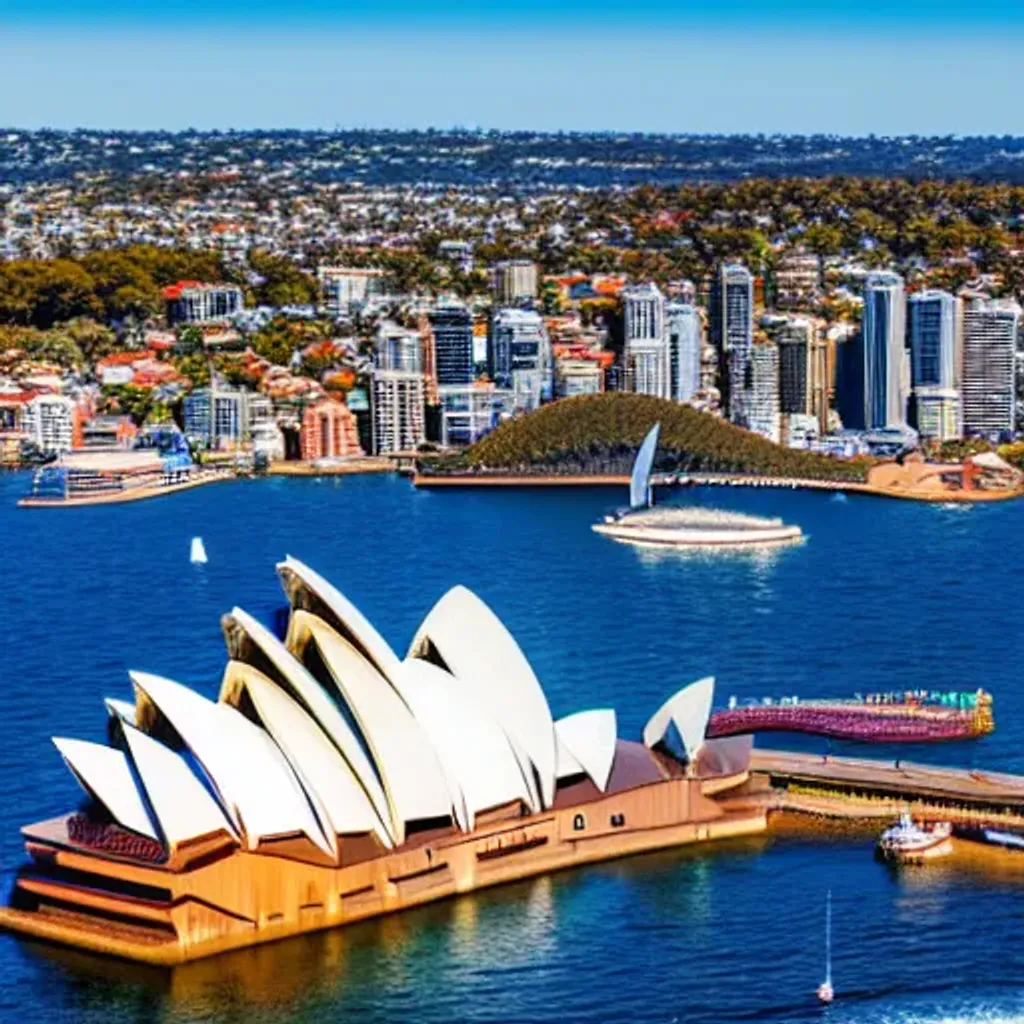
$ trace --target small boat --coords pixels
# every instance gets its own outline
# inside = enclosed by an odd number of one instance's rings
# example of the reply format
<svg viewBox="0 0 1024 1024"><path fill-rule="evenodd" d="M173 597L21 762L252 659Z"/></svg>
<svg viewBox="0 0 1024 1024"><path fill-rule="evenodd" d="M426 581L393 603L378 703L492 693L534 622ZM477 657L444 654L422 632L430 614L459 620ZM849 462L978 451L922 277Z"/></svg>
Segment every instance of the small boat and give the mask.
<svg viewBox="0 0 1024 1024"><path fill-rule="evenodd" d="M884 830L878 841L877 850L882 859L898 863L917 864L950 854L952 850L952 825L948 822L940 822L929 826L916 824L908 812L903 812L897 823Z"/></svg>
<svg viewBox="0 0 1024 1024"><path fill-rule="evenodd" d="M802 530L797 526L785 524L781 519L760 517L738 513L699 508L671 507L653 508L652 470L660 433L660 423L656 423L645 437L635 459L630 481L630 505L628 509L605 516L602 522L593 524L594 531L618 541L645 547L698 549L711 547L754 548L799 542L802 538Z"/></svg>
<svg viewBox="0 0 1024 1024"><path fill-rule="evenodd" d="M191 542L190 553L190 560L192 564L198 565L207 563L208 559L204 544L201 537L194 537Z"/></svg>
<svg viewBox="0 0 1024 1024"><path fill-rule="evenodd" d="M828 1004L834 1000L835 995L832 980L831 957L831 890L827 892L826 911L826 933L825 938L826 972L824 981L817 987L816 994L820 1002Z"/></svg>

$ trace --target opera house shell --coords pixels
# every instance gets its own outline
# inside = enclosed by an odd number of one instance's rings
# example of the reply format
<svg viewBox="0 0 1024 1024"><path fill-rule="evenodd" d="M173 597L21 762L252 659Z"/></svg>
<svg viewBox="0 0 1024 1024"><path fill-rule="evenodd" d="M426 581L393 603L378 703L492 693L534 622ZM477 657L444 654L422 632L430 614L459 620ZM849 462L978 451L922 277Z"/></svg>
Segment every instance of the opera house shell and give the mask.
<svg viewBox="0 0 1024 1024"><path fill-rule="evenodd" d="M229 656L216 703L167 677L132 671L133 701L107 700L109 744L55 737L55 745L86 796L79 811L23 829L30 862L19 872L9 906L0 908L0 925L24 934L125 958L170 965L240 947L342 924L511 880L632 853L763 829L763 812L731 810L718 798L746 782L749 739L704 740L714 684L709 678L684 688L653 715L640 743L619 739L614 710L585 710L554 721L537 678L516 642L495 614L467 588L454 587L429 611L403 659L341 593L306 565L289 557L277 567L291 608L284 640L237 607L222 620Z"/></svg>

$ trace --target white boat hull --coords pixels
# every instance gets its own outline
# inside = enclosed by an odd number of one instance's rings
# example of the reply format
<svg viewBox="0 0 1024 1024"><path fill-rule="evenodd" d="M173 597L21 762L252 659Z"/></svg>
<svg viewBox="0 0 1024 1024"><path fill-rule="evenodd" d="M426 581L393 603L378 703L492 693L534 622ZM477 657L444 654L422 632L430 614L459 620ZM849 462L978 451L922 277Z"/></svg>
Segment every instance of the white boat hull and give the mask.
<svg viewBox="0 0 1024 1024"><path fill-rule="evenodd" d="M802 539L802 531L798 526L784 525L761 528L691 528L679 527L629 526L619 523L598 523L592 525L593 531L621 542L654 547L729 547L774 545L794 543Z"/></svg>

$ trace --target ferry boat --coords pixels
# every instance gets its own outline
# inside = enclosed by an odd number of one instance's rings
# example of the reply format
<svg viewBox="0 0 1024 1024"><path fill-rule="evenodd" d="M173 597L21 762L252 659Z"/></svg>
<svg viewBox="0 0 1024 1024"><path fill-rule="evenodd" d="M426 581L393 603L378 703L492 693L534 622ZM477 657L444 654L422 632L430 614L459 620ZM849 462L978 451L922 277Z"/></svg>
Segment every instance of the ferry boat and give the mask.
<svg viewBox="0 0 1024 1024"><path fill-rule="evenodd" d="M713 547L760 547L794 543L802 540L802 530L797 526L785 524L781 519L760 517L732 512L699 508L673 507L653 509L652 469L660 432L659 422L649 432L639 450L633 467L630 484L630 508L603 517L603 521L592 526L594 531L618 541L646 547L700 548Z"/></svg>
<svg viewBox="0 0 1024 1024"><path fill-rule="evenodd" d="M916 824L909 813L904 812L896 823L885 830L878 839L877 852L882 859L892 862L914 864L945 856L952 852L952 825L948 822L940 822L929 826Z"/></svg>
<svg viewBox="0 0 1024 1024"><path fill-rule="evenodd" d="M992 695L980 688L975 691L927 691L921 690L858 695L849 699L804 699L793 697L740 704L732 697L726 709L714 712L709 722L708 737L718 737L765 731L794 732L860 742L927 742L976 738L994 731Z"/></svg>

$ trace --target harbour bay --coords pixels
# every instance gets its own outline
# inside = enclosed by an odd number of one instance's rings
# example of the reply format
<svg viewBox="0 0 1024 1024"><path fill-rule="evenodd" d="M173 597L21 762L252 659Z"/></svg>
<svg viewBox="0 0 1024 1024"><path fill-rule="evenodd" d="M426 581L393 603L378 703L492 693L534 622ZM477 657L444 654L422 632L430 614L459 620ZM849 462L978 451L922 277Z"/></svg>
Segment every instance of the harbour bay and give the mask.
<svg viewBox="0 0 1024 1024"><path fill-rule="evenodd" d="M844 696L861 690L986 686L995 696L996 734L975 743L871 753L1024 772L1017 664L1022 637L1013 593L1022 558L1008 541L1021 514L1016 504L958 509L798 492L694 489L672 500L782 517L803 527L806 544L766 555L684 556L634 551L592 534L588 526L618 499L614 490L419 492L397 477L239 481L126 507L40 512L14 508L27 478L0 476L0 532L8 538L9 572L4 602L3 749L0 855L6 885L23 857L19 826L72 808L80 797L48 739L53 733L103 739L99 697L128 695L127 668L162 672L214 696L225 657L218 616L238 602L266 622L283 602L272 566L290 552L336 581L401 650L433 601L453 583L465 582L500 613L533 663L557 714L604 704L618 708L622 734L632 737L663 698L688 680L714 673L725 696ZM811 996L820 972L820 926L825 889L834 892L837 1003L827 1013L835 1021L984 1019L1014 1016L1024 963L1004 941L1019 920L1024 890L1014 872L936 870L897 877L873 862L868 832L821 841L789 835L637 858L495 890L353 928L274 945L162 975L0 938L0 1012L28 1020L334 1020L347 1014L370 1020L801 1020L821 1015ZM211 561L201 569L188 565L188 540L202 534Z"/></svg>

